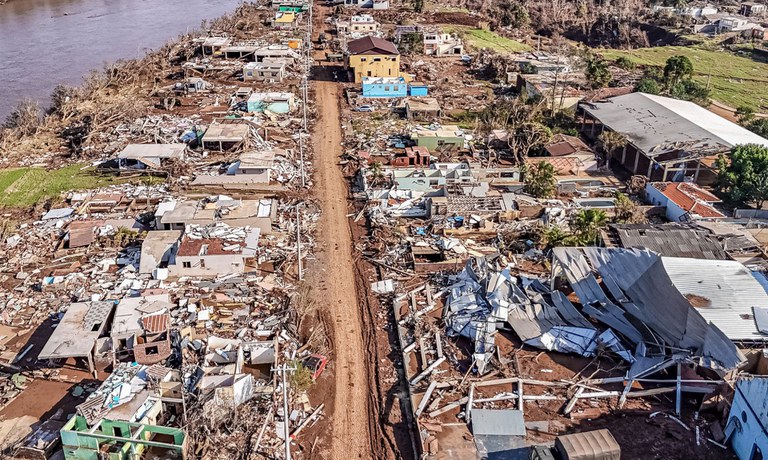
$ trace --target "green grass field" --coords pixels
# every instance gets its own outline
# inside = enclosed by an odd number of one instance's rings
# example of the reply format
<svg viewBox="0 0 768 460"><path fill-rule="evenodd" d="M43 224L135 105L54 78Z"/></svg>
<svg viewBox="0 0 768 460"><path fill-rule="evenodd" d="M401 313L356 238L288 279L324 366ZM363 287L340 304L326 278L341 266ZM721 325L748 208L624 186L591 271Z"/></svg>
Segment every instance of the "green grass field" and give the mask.
<svg viewBox="0 0 768 460"><path fill-rule="evenodd" d="M715 51L697 47L682 47L668 46L664 47L647 48L626 51L620 50L595 50L607 59L613 60L621 56L627 56L637 64L663 67L668 58L675 55L686 55L694 65L694 79L703 84L709 83L712 99L716 100L736 108L742 105L749 105L760 111L768 111L768 64L764 63L723 51Z"/></svg>
<svg viewBox="0 0 768 460"><path fill-rule="evenodd" d="M71 190L81 190L97 188L113 184L124 183L128 181L117 176L102 176L94 173L94 169L90 167L83 169L84 165L71 165L60 169L49 171L38 168L25 168L6 170L0 170L0 207L25 207L32 206L42 200L59 196L63 192Z"/></svg>
<svg viewBox="0 0 768 460"><path fill-rule="evenodd" d="M531 50L529 46L514 40L503 37L493 32L483 29L472 28L467 26L452 26L445 29L448 33L461 32L468 45L476 49L489 48L501 53L510 53L521 52Z"/></svg>

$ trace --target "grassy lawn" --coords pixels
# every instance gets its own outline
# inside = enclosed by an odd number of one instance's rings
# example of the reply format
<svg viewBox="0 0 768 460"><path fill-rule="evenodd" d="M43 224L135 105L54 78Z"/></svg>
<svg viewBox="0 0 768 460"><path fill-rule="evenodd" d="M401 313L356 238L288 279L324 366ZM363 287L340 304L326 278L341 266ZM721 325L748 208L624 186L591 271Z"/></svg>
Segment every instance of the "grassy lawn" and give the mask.
<svg viewBox="0 0 768 460"><path fill-rule="evenodd" d="M723 51L714 51L696 47L680 47L669 46L665 47L646 48L626 51L618 50L596 50L607 59L613 60L621 56L627 56L637 64L663 67L668 58L675 55L686 55L694 65L694 79L705 85L711 72L710 84L711 98L736 108L741 105L749 105L762 111L768 111L768 65L745 57L739 56Z"/></svg>
<svg viewBox="0 0 768 460"><path fill-rule="evenodd" d="M89 167L83 170L83 165L71 165L60 169L49 171L38 168L25 168L6 170L0 170L0 207L23 207L32 206L42 200L59 196L62 192L97 188L113 184L124 183L130 181L116 176L102 176L94 173L94 168Z"/></svg>
<svg viewBox="0 0 768 460"><path fill-rule="evenodd" d="M483 29L472 28L467 26L452 26L445 29L448 33L461 32L468 45L476 49L489 48L501 53L514 53L532 50L529 46L514 40L503 37L493 32Z"/></svg>

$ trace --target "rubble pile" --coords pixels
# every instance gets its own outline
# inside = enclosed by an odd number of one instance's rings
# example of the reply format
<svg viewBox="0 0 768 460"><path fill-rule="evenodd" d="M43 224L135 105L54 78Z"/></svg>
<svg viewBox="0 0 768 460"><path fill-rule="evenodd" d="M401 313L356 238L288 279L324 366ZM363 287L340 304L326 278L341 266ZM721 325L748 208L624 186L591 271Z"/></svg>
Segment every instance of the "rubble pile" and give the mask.
<svg viewBox="0 0 768 460"><path fill-rule="evenodd" d="M74 416L60 427L63 439L75 439L88 429L102 443L131 444L129 424L171 439L157 448L172 456L181 452L180 441L195 458L219 458L225 451L237 456L245 451L276 458L324 416L324 405L311 400L309 390L325 369L328 337L307 336L298 327L305 315L299 307L303 260L313 257L320 207L306 197L312 184L312 151L308 136L316 114L303 88L311 61L308 57L309 14L302 14L294 29L272 28L275 8L251 4L242 6L230 20L215 23L206 37L185 37L174 50L176 58L163 72L163 82L148 93L138 92L154 109L137 117L116 117L116 123L88 132L80 157L97 158L100 173L125 176L125 183L88 191L70 190L34 220L21 219L4 229L0 266L0 370L12 372L0 375L1 408L27 389L31 378L75 383L72 395L78 402ZM255 53L286 62L283 73L267 78L246 78L245 69ZM261 107L258 93L289 95L290 101ZM125 431L101 432L101 426L122 426Z"/></svg>

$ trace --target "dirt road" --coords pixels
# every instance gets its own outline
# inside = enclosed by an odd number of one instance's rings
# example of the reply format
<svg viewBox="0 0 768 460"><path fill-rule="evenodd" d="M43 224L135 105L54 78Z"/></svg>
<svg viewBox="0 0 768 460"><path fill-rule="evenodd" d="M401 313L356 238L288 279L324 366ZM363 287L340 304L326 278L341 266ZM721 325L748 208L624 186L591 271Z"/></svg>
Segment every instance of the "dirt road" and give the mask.
<svg viewBox="0 0 768 460"><path fill-rule="evenodd" d="M311 294L324 313L331 331L333 345L332 368L334 373L333 406L330 416L331 444L325 452L330 459L342 459L373 458L370 430L368 364L365 342L363 336L364 324L361 317L356 290L354 264L352 257L352 239L347 216L348 211L346 182L338 165L342 139L338 101L339 86L331 81L314 81L318 117L313 138L315 171L313 193L321 202L323 212L319 225L319 249L316 262L308 270L308 280L312 287ZM321 69L315 74L321 79L329 77L330 72Z"/></svg>

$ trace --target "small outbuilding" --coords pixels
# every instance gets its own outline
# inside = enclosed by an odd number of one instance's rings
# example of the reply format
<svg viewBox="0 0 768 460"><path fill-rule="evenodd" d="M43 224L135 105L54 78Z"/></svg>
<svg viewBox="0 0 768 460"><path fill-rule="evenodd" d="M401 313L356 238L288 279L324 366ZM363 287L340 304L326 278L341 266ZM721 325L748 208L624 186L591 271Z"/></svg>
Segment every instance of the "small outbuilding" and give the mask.
<svg viewBox="0 0 768 460"><path fill-rule="evenodd" d="M612 435L609 430L605 429L575 433L566 435L558 436L555 441L555 448L560 455L561 460L621 460L621 448Z"/></svg>
<svg viewBox="0 0 768 460"><path fill-rule="evenodd" d="M209 126L202 138L202 145L204 149L223 151L235 148L243 144L250 134L250 130L251 126L247 123L234 119L223 119L214 122Z"/></svg>
<svg viewBox="0 0 768 460"><path fill-rule="evenodd" d="M179 143L173 144L130 144L123 149L118 155L118 164L120 169L131 170L156 169L160 168L170 160L183 160L187 144Z"/></svg>

